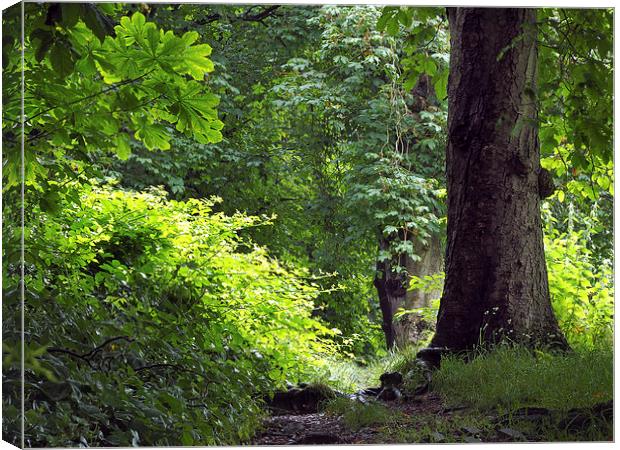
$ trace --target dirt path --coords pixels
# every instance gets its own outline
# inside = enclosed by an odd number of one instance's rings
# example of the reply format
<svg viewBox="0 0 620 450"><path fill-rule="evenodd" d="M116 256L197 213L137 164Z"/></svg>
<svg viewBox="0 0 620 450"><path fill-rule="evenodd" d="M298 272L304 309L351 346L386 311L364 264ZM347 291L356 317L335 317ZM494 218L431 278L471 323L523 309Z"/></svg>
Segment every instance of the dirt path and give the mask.
<svg viewBox="0 0 620 450"><path fill-rule="evenodd" d="M270 416L265 419L264 424L265 430L255 438L251 445L281 445L340 444L369 444L386 443L386 435L380 431L385 425L379 425L364 427L354 431L348 427L341 416L335 416L320 412L308 414L293 414ZM403 414L405 418L409 416L434 415L442 413L443 407L441 401L437 395L431 393L418 397L413 401L400 403L392 402L385 402L384 405Z"/></svg>

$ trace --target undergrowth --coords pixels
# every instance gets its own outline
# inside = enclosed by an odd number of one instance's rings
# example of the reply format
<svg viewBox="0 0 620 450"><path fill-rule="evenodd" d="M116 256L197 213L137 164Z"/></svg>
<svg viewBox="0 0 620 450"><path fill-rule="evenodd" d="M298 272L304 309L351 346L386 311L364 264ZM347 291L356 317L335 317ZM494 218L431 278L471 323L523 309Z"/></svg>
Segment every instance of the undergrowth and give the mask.
<svg viewBox="0 0 620 450"><path fill-rule="evenodd" d="M433 373L431 390L440 395L447 411L439 414L425 413L403 414L392 405L382 405L371 400L365 404L344 398L335 398L324 407L327 413L341 415L346 425L355 430L365 427L372 427L379 433L372 439L378 443L435 442L486 442L519 441L563 442L574 441L608 441L613 439L613 423L588 412L587 408L606 402L613 397L613 353L610 348L587 349L582 347L569 354L554 354L512 346L498 346L492 351L480 352L468 361L456 356L446 356L442 361L441 368ZM341 362L331 365L331 376L340 377L340 383L329 382L349 387L348 392L379 384L378 377L382 372L399 371L404 375L404 390L409 393L422 383L421 371L415 361L417 349L413 347L401 351L393 352L365 367L358 367L351 363ZM539 420L526 420L514 413L525 407L546 408L550 413ZM584 424L574 427L567 419L567 413L576 408L586 408Z"/></svg>

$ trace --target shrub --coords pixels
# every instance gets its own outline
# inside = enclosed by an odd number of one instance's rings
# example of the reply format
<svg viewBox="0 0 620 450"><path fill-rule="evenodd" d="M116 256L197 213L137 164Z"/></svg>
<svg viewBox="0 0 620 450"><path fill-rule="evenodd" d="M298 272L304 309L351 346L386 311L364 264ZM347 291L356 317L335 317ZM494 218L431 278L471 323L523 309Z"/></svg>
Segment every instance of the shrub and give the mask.
<svg viewBox="0 0 620 450"><path fill-rule="evenodd" d="M595 266L584 236L584 231L571 231L564 233L554 230L547 230L545 238L545 250L549 279L549 285L552 305L560 326L572 346L598 347L605 346L611 347L613 336L613 316L614 312L613 291L613 268L609 262Z"/></svg>
<svg viewBox="0 0 620 450"><path fill-rule="evenodd" d="M159 189L141 193L98 187L81 193L80 202L63 204L54 216L34 209L27 225L26 318L27 354L26 379L26 446L216 445L248 441L260 420L260 400L272 389L313 371L332 350L327 338L334 333L311 316L314 298L320 293L304 270L284 265L269 256L266 250L239 236L244 228L268 225L268 220L239 214L230 216L212 213L213 200L168 201ZM18 444L19 372L9 370L20 365L15 351L5 351L5 382L9 381L5 396L4 438ZM15 295L3 308L15 308L18 301Z"/></svg>

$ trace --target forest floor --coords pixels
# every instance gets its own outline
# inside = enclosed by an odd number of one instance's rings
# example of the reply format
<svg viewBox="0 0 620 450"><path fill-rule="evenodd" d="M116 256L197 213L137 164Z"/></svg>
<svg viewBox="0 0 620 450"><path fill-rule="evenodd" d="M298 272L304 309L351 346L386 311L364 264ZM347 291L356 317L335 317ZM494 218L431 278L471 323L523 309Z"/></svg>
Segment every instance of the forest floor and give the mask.
<svg viewBox="0 0 620 450"><path fill-rule="evenodd" d="M390 437L385 433L386 426L395 425L395 420L388 424L381 420L376 423L371 423L366 426L352 426L346 423L345 414L337 415L326 412L317 413L276 415L267 417L264 422L265 428L252 444L257 445L332 444L375 444L393 442L397 441L385 441ZM386 403L393 417L397 417L406 422L409 417L437 416L450 413L446 412L438 395L431 393L420 397L414 401L398 403L394 402Z"/></svg>
<svg viewBox="0 0 620 450"><path fill-rule="evenodd" d="M518 442L540 440L526 435L520 431L500 426L494 426L494 415L473 414L462 408L447 408L438 394L431 392L403 402L380 402L364 406L365 411L349 411L355 417L347 417L347 411L340 415L325 411L316 413L275 415L267 417L263 422L264 430L253 440L252 445L301 445L324 444L366 444L462 442L466 443L495 442Z"/></svg>
<svg viewBox="0 0 620 450"><path fill-rule="evenodd" d="M366 444L417 443L534 442L609 442L614 440L613 413L613 353L608 350L580 351L562 355L538 354L512 347L501 347L467 362L457 358L447 358L428 384L427 378L416 372L415 351L394 353L367 366L335 361L330 364L330 376L310 383L299 383L270 400L261 428L250 445ZM402 396L398 401L379 401L378 387L368 388L395 372L408 374L401 386Z"/></svg>
<svg viewBox="0 0 620 450"><path fill-rule="evenodd" d="M437 393L430 392L404 402L373 402L362 406L336 412L324 408L321 412L271 415L264 419L262 430L250 444L255 445L374 444L419 443L543 442L606 441L613 440L612 431L600 433L605 426L592 423L589 418L595 416L595 411L588 411L585 422L579 424L580 429L570 432L556 422L545 416L549 411L542 408L532 408L528 415L510 422L493 410L479 411L463 407L448 408ZM592 426L599 429L598 434L588 436L581 433ZM603 406L610 409L603 414L611 416L612 403ZM604 420L610 425L612 418L608 417Z"/></svg>

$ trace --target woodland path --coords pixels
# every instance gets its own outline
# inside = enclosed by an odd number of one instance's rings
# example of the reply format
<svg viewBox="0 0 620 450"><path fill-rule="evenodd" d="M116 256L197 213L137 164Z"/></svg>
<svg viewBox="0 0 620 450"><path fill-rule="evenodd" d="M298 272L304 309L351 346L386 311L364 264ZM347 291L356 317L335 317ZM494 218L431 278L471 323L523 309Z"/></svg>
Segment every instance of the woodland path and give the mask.
<svg viewBox="0 0 620 450"><path fill-rule="evenodd" d="M387 425L378 425L363 427L357 430L353 430L346 425L342 417L321 413L276 415L267 417L263 423L264 429L253 441L251 445L293 445L330 444L372 444L387 443L386 434L380 431ZM445 409L439 397L432 392L418 397L414 400L401 403L391 402L382 402L387 406L402 413L403 417L412 416L425 416L443 414L449 414Z"/></svg>

